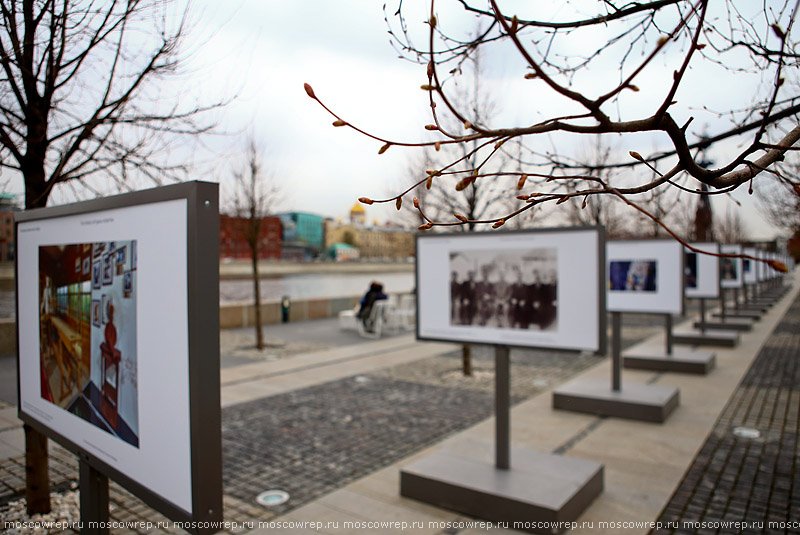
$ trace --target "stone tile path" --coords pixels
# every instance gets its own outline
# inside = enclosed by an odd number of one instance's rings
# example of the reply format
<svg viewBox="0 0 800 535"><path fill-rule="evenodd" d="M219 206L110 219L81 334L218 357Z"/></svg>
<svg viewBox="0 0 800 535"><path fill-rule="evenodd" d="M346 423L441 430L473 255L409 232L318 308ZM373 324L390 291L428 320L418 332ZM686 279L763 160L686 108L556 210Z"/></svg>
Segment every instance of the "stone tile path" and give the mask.
<svg viewBox="0 0 800 535"><path fill-rule="evenodd" d="M709 437L659 519L670 527L652 531L653 535L688 534L708 535L733 533L756 534L800 533L800 445L798 441L800 422L800 299L798 297L772 333L728 403Z"/></svg>

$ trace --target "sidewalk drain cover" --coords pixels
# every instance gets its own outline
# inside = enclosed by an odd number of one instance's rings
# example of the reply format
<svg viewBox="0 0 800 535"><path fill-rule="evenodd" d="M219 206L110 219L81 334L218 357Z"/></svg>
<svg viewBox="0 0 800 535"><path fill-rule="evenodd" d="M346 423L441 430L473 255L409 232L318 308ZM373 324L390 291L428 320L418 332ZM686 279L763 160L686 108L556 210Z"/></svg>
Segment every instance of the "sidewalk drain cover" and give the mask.
<svg viewBox="0 0 800 535"><path fill-rule="evenodd" d="M746 427L737 427L733 429L733 434L738 437L742 438L755 439L760 438L761 434L757 429Z"/></svg>
<svg viewBox="0 0 800 535"><path fill-rule="evenodd" d="M261 493L256 497L256 502L264 506L275 506L283 504L289 500L290 496L288 493L282 490L272 489L273 490L268 490Z"/></svg>

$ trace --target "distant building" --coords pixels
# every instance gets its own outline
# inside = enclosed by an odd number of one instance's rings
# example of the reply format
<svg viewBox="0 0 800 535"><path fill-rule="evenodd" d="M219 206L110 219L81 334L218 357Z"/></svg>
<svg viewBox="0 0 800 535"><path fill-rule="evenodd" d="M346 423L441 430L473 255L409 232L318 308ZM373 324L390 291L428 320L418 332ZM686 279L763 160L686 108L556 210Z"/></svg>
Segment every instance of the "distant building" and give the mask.
<svg viewBox="0 0 800 535"><path fill-rule="evenodd" d="M301 212L287 212L279 215L282 225L282 259L309 259L318 257L323 253L324 243L323 217L319 215Z"/></svg>
<svg viewBox="0 0 800 535"><path fill-rule="evenodd" d="M19 211L19 207L17 203L17 195L6 193L0 193L0 262L14 261L15 257L14 217L14 212Z"/></svg>
<svg viewBox="0 0 800 535"><path fill-rule="evenodd" d="M360 256L359 250L354 246L344 243L334 243L328 247L328 255L332 260L339 261L346 261L357 260Z"/></svg>
<svg viewBox="0 0 800 535"><path fill-rule="evenodd" d="M404 259L415 255L415 232L395 227L365 226L349 224L340 224L330 223L327 228L326 242L330 244L341 243L350 245L358 249L361 259L378 259L382 260L397 259Z"/></svg>
<svg viewBox="0 0 800 535"><path fill-rule="evenodd" d="M245 237L250 222L249 218L224 215L220 215L220 258L245 259L251 258L251 251ZM281 218L274 216L267 216L262 219L259 237L259 259L280 259L282 246L282 229Z"/></svg>
<svg viewBox="0 0 800 535"><path fill-rule="evenodd" d="M362 225L362 226L366 224L366 215L364 207L358 201L351 207L350 214L350 224L355 225Z"/></svg>

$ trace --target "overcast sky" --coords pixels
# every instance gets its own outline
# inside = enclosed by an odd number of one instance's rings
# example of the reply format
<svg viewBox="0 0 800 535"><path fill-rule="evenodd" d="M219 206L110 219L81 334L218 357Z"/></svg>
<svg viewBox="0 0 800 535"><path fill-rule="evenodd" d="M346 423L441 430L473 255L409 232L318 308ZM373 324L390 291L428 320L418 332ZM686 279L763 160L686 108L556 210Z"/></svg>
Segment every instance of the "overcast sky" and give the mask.
<svg viewBox="0 0 800 535"><path fill-rule="evenodd" d="M208 142L214 152L208 159L216 163L208 175L196 178L221 182L223 198L229 194L231 166L243 163L247 135L252 132L262 150L264 167L282 188L284 199L280 209L307 211L344 219L358 197L390 197L410 182L408 166L417 156L413 150L394 147L381 156L377 154L380 144L345 128L331 127L332 118L304 93L303 84L310 83L319 97L348 121L378 135L400 141L428 140L423 126L430 122L426 93L418 87L427 82L425 67L401 60L390 44L381 1L369 0L294 0L193 0L194 27L183 49L190 59L186 67L186 93L213 100L236 92L239 97L220 114L221 127L233 135L216 137ZM501 57L492 57L487 75L493 79L493 95L505 116L513 121L530 106L546 107L546 103L534 102L522 89L522 69ZM771 237L775 232L754 209L755 202L742 187L735 196L744 202L742 214L753 237ZM427 1L405 2L416 10L407 20L412 31L426 33ZM444 8L457 2L441 3L440 19L451 23L455 18L468 31L472 23L458 8L449 12ZM693 86L694 92L706 91L721 106L720 98L733 98L730 91L714 95L711 85L700 83ZM393 208L381 209L367 206L368 219L386 220ZM724 211L726 204L717 196L711 205L718 215ZM637 150L645 154L652 147L621 147L619 151ZM646 98L646 91L625 98ZM604 76L619 76L612 68Z"/></svg>

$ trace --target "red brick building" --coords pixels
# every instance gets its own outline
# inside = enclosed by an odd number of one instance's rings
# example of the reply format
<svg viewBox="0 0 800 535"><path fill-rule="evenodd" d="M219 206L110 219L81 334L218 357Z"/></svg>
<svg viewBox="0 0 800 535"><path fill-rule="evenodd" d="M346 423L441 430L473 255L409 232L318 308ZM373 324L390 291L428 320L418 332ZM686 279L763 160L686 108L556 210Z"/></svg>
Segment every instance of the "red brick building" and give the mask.
<svg viewBox="0 0 800 535"><path fill-rule="evenodd" d="M7 193L0 193L0 262L6 262L13 261L15 257L15 253L14 246L15 242L14 231L14 214L18 209L16 201L16 195Z"/></svg>
<svg viewBox="0 0 800 535"><path fill-rule="evenodd" d="M251 254L250 249L245 239L245 231L250 223L249 219L225 215L220 215L220 258L249 259ZM278 217L268 216L262 219L259 243L259 259L281 259L282 227L281 221Z"/></svg>

